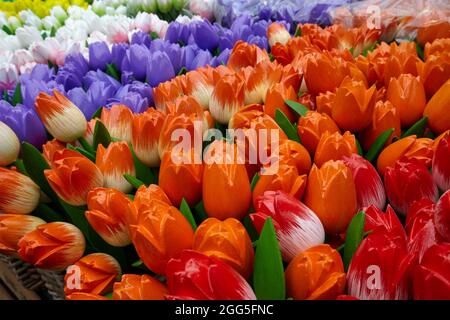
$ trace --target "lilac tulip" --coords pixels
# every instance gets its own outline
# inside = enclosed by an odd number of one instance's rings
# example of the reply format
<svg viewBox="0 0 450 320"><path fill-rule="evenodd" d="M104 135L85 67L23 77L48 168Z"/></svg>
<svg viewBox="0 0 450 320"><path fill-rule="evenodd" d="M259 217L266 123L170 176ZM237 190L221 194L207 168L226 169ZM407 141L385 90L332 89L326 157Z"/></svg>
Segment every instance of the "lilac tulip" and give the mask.
<svg viewBox="0 0 450 320"><path fill-rule="evenodd" d="M268 42L266 37L254 36L253 35L248 38L248 43L257 45L259 47L264 50L268 50Z"/></svg>
<svg viewBox="0 0 450 320"><path fill-rule="evenodd" d="M221 52L218 56L213 58L211 61L211 66L216 67L222 65L226 65L228 61L231 51L230 49L225 49L225 50Z"/></svg>
<svg viewBox="0 0 450 320"><path fill-rule="evenodd" d="M81 88L79 87L71 89L67 94L67 97L82 111L86 118L87 119L91 119L93 113L97 110L95 105L91 100L87 93Z"/></svg>
<svg viewBox="0 0 450 320"><path fill-rule="evenodd" d="M95 70L99 69L104 71L106 69L106 65L112 62L112 56L106 43L104 42L94 42L89 45L89 65L91 69L91 70Z"/></svg>
<svg viewBox="0 0 450 320"><path fill-rule="evenodd" d="M140 31L136 31L138 32L133 33L131 40L131 44L133 45L134 44L143 45L149 48L151 43L151 39L149 35L147 33Z"/></svg>
<svg viewBox="0 0 450 320"><path fill-rule="evenodd" d="M165 51L167 54L173 66L173 68L176 75L180 71L183 66L183 54L181 49L179 45L177 44L170 44Z"/></svg>
<svg viewBox="0 0 450 320"><path fill-rule="evenodd" d="M165 35L165 40L166 40L172 43L180 43L187 44L191 32L188 25L182 24L176 21L175 21L171 23L170 24Z"/></svg>
<svg viewBox="0 0 450 320"><path fill-rule="evenodd" d="M153 91L150 85L137 81L135 81L129 85L128 90L130 92L134 92L139 94L142 98L146 98L150 105L153 105Z"/></svg>
<svg viewBox="0 0 450 320"><path fill-rule="evenodd" d="M211 63L212 56L210 52L205 50L199 50L199 51L195 57L190 63L186 65L187 70L190 71L195 70L201 67L203 67Z"/></svg>
<svg viewBox="0 0 450 320"><path fill-rule="evenodd" d="M127 51L122 62L121 68L122 72L131 72L134 78L138 80L143 80L145 79L148 61L148 58L150 54L149 49L143 45L133 44Z"/></svg>
<svg viewBox="0 0 450 320"><path fill-rule="evenodd" d="M155 87L161 83L169 80L175 77L175 73L172 64L168 55L164 52L157 51L151 55L148 61L147 72L147 82L153 87Z"/></svg>
<svg viewBox="0 0 450 320"><path fill-rule="evenodd" d="M112 62L121 73L122 71L122 62L127 51L129 47L129 45L125 43L117 43L119 44L114 44L112 48Z"/></svg>
<svg viewBox="0 0 450 320"><path fill-rule="evenodd" d="M36 98L40 92L44 92L50 94L52 89L56 89L61 92L65 93L64 87L60 84L52 80L46 83L43 81L34 80L30 79L21 80L21 91L23 103L26 106L30 108L34 108L34 104Z"/></svg>
<svg viewBox="0 0 450 320"><path fill-rule="evenodd" d="M98 81L103 82L104 82L106 86L112 86L116 92L121 87L121 83L116 80L105 73L99 70L95 71L89 71L83 79L83 84L85 88L90 88L92 84L93 83Z"/></svg>
<svg viewBox="0 0 450 320"><path fill-rule="evenodd" d="M219 43L219 38L213 27L209 21L204 20L202 21L196 21L192 23L193 27L192 34L198 46L202 49L212 51L218 47Z"/></svg>

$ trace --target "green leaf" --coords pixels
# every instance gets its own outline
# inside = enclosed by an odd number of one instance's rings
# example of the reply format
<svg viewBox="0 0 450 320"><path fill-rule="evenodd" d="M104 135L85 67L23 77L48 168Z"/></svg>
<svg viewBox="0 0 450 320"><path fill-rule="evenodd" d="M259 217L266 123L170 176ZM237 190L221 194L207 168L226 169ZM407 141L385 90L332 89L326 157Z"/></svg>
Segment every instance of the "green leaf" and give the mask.
<svg viewBox="0 0 450 320"><path fill-rule="evenodd" d="M195 207L194 209L196 220L199 224L208 218L208 216L204 207L204 205L203 201L200 201Z"/></svg>
<svg viewBox="0 0 450 320"><path fill-rule="evenodd" d="M17 159L13 164L19 171L19 172L28 176L29 176L29 175L24 165L23 160L19 159Z"/></svg>
<svg viewBox="0 0 450 320"><path fill-rule="evenodd" d="M258 299L263 300L285 300L285 289L284 270L278 241L276 235L274 226L272 222L272 218L268 217L266 220L257 244L256 249L254 265L254 271L253 278L255 293Z"/></svg>
<svg viewBox="0 0 450 320"><path fill-rule="evenodd" d="M9 28L6 24L2 26L2 30L9 35L13 35L14 34L10 28Z"/></svg>
<svg viewBox="0 0 450 320"><path fill-rule="evenodd" d="M250 237L252 242L258 241L259 235L249 215L246 215L242 221L242 222Z"/></svg>
<svg viewBox="0 0 450 320"><path fill-rule="evenodd" d="M258 172L253 176L251 183L251 190L253 191L256 185L260 178L260 176Z"/></svg>
<svg viewBox="0 0 450 320"><path fill-rule="evenodd" d="M355 138L356 145L358 152L359 155L362 156L363 156L363 150L360 143L358 139Z"/></svg>
<svg viewBox="0 0 450 320"><path fill-rule="evenodd" d="M153 31L150 33L150 35L152 40L158 39L159 37L157 33Z"/></svg>
<svg viewBox="0 0 450 320"><path fill-rule="evenodd" d="M156 178L151 169L141 162L137 157L131 144L129 144L129 147L132 153L132 154L134 161L136 173L136 178L145 183L147 186L151 184L156 184L157 182Z"/></svg>
<svg viewBox="0 0 450 320"><path fill-rule="evenodd" d="M103 296L109 299L112 299L113 293L111 292L106 294Z"/></svg>
<svg viewBox="0 0 450 320"><path fill-rule="evenodd" d="M382 133L375 141L370 148L365 157L368 161L373 162L375 161L383 149L384 146L389 139L391 135L395 130L394 128L391 128Z"/></svg>
<svg viewBox="0 0 450 320"><path fill-rule="evenodd" d="M55 37L56 33L56 29L55 26L52 26L50 33L50 37Z"/></svg>
<svg viewBox="0 0 450 320"><path fill-rule="evenodd" d="M302 29L298 27L297 28L295 32L294 37L301 37L302 35Z"/></svg>
<svg viewBox="0 0 450 320"><path fill-rule="evenodd" d="M106 148L108 147L112 140L110 135L107 129L103 123L99 120L97 120L95 125L93 137L93 146L94 150L97 150L98 145L101 144Z"/></svg>
<svg viewBox="0 0 450 320"><path fill-rule="evenodd" d="M67 149L75 151L79 153L84 156L90 160L95 163L96 159L95 155L85 150L78 147L76 147L70 144L68 144L67 147Z"/></svg>
<svg viewBox="0 0 450 320"><path fill-rule="evenodd" d="M286 100L285 103L288 106L295 112L300 116L305 116L306 114L309 110L307 107L300 103L290 100Z"/></svg>
<svg viewBox="0 0 450 320"><path fill-rule="evenodd" d="M143 265L143 261L140 259L136 261L132 264L132 267L138 268L142 266Z"/></svg>
<svg viewBox="0 0 450 320"><path fill-rule="evenodd" d="M424 133L428 123L428 119L427 117L423 117L413 125L405 132L403 133L402 138L404 138L410 136L415 135L419 138L423 137Z"/></svg>
<svg viewBox="0 0 450 320"><path fill-rule="evenodd" d="M9 96L7 90L4 90L2 94L2 99L9 102Z"/></svg>
<svg viewBox="0 0 450 320"><path fill-rule="evenodd" d="M92 116L91 120L92 119L93 119L97 118L100 119L101 117L102 112L103 108L104 107L101 107L97 109Z"/></svg>
<svg viewBox="0 0 450 320"><path fill-rule="evenodd" d="M344 251L343 262L344 262L345 270L347 270L353 256L364 237L364 232L365 214L362 210L358 214L353 217L347 229L346 236Z"/></svg>
<svg viewBox="0 0 450 320"><path fill-rule="evenodd" d="M106 65L106 73L115 79L119 81L121 80L120 78L120 74L116 66L112 63Z"/></svg>
<svg viewBox="0 0 450 320"><path fill-rule="evenodd" d="M21 104L23 102L21 90L21 86L20 82L18 82L15 88L12 99L12 105L15 106L18 104Z"/></svg>
<svg viewBox="0 0 450 320"><path fill-rule="evenodd" d="M137 189L141 186L146 184L145 183L134 177L128 174L124 174L124 178L135 188Z"/></svg>
<svg viewBox="0 0 450 320"><path fill-rule="evenodd" d="M279 109L277 109L275 113L275 119L277 123L280 127L285 133L289 139L300 143L300 139L299 137L296 129L283 112Z"/></svg>
<svg viewBox="0 0 450 320"><path fill-rule="evenodd" d="M178 76L186 74L187 70L187 68L186 67L182 67L178 73Z"/></svg>
<svg viewBox="0 0 450 320"><path fill-rule="evenodd" d="M188 204L185 199L186 198L183 198L180 205L180 211L187 220L188 220L192 227L194 231L197 229L197 225L194 218L191 210Z"/></svg>
<svg viewBox="0 0 450 320"><path fill-rule="evenodd" d="M354 48L353 47L349 49L349 51L352 55L353 57L354 53Z"/></svg>
<svg viewBox="0 0 450 320"><path fill-rule="evenodd" d="M51 222L62 221L62 222L66 221L65 217L60 214L49 206L49 205L43 203L39 203L39 204L33 213L33 215L38 217L42 219L47 222Z"/></svg>
<svg viewBox="0 0 450 320"><path fill-rule="evenodd" d="M78 139L79 142L83 148L83 149L92 154L94 154L97 152L94 149L88 142L85 138L82 137Z"/></svg>
<svg viewBox="0 0 450 320"><path fill-rule="evenodd" d="M416 47L417 53L421 60L424 60L425 57L423 48L417 43L416 42Z"/></svg>
<svg viewBox="0 0 450 320"><path fill-rule="evenodd" d="M44 170L50 169L50 167L40 152L32 145L26 142L22 142L22 152L23 162L26 169L30 177L41 189L44 193L53 199L57 199L56 194L50 186L44 174Z"/></svg>

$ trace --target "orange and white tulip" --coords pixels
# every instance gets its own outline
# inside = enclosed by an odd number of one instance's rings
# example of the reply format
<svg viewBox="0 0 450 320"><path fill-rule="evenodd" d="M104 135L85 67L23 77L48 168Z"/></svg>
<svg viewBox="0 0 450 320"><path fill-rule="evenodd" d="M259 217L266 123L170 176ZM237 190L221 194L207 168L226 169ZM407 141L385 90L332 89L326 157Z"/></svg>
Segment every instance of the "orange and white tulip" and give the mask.
<svg viewBox="0 0 450 320"><path fill-rule="evenodd" d="M0 179L1 183L0 194L0 213L21 214L28 214L35 210L38 205L40 197L40 188L27 176L15 171L3 168L0 168Z"/></svg>
<svg viewBox="0 0 450 320"><path fill-rule="evenodd" d="M270 47L274 46L277 43L284 45L288 42L291 37L290 33L286 29L283 25L276 22L272 22L269 26L267 30L267 36L268 42Z"/></svg>
<svg viewBox="0 0 450 320"><path fill-rule="evenodd" d="M244 79L236 74L234 75L229 75L225 76L220 80L217 83L212 93L209 107L211 114L215 120L223 124L227 124L233 115L243 107L245 99L244 84Z"/></svg>
<svg viewBox="0 0 450 320"><path fill-rule="evenodd" d="M1 121L0 122L0 139L1 143L0 148L0 166L6 166L14 162L17 158L19 154L20 150L20 143L18 137L10 127Z"/></svg>
<svg viewBox="0 0 450 320"><path fill-rule="evenodd" d="M132 111L126 106L117 104L118 105L114 105L109 109L103 107L100 120L105 126L112 137L126 142L131 143L132 139L132 135L133 115Z"/></svg>

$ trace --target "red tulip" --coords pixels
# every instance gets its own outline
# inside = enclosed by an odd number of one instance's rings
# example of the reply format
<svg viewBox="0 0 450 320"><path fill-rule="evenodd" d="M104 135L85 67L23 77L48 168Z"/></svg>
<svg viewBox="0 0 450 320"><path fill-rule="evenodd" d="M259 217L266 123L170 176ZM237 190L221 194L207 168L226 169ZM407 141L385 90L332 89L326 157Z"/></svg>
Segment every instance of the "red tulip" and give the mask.
<svg viewBox="0 0 450 320"><path fill-rule="evenodd" d="M385 208L386 201L386 197L383 183L378 173L371 163L357 154L353 154L349 157L343 157L342 160L351 171L355 184L357 196L357 207L360 208L366 207L372 204L381 209Z"/></svg>
<svg viewBox="0 0 450 320"><path fill-rule="evenodd" d="M365 215L365 219L364 232L392 233L396 235L401 239L406 240L406 234L404 228L395 212L389 204L385 213L375 206L371 205L364 209Z"/></svg>
<svg viewBox="0 0 450 320"><path fill-rule="evenodd" d="M414 259L414 255L408 254L405 240L399 237L394 233L374 232L366 237L360 245L357 250L351 261L347 275L347 285L349 294L363 300L407 300L409 297L409 285Z"/></svg>
<svg viewBox="0 0 450 320"><path fill-rule="evenodd" d="M444 192L450 189L450 132L447 132L439 141L436 148L433 159L432 166L432 172L433 178L440 190Z"/></svg>
<svg viewBox="0 0 450 320"><path fill-rule="evenodd" d="M449 257L450 247L450 243L444 243L435 245L426 251L420 264L416 269L414 273L413 286L414 299L419 300L450 300L450 261Z"/></svg>
<svg viewBox="0 0 450 320"><path fill-rule="evenodd" d="M179 300L255 300L256 298L252 289L242 276L230 266L224 262L216 258L207 256L201 253L190 250L185 250L178 259L173 259L168 262L166 272L169 294L168 299Z"/></svg>
<svg viewBox="0 0 450 320"><path fill-rule="evenodd" d="M324 243L325 238L325 234L323 226L316 214L301 202L292 196L282 191L266 191L263 195L257 198L256 213L251 214L251 219L259 233L262 229L265 221L268 217L272 217L283 257L286 262L291 261L296 255L314 246Z"/></svg>
<svg viewBox="0 0 450 320"><path fill-rule="evenodd" d="M431 175L425 166L417 161L411 160L407 162L400 160L396 162L395 167L388 167L385 172L384 178L386 191L389 202L399 214L406 215L407 212L410 206L414 201L426 198L435 201L438 199L438 190L435 183L434 183Z"/></svg>
<svg viewBox="0 0 450 320"><path fill-rule="evenodd" d="M434 218L434 221L436 228L437 233L447 242L450 242L450 191L443 194L437 203L436 206Z"/></svg>

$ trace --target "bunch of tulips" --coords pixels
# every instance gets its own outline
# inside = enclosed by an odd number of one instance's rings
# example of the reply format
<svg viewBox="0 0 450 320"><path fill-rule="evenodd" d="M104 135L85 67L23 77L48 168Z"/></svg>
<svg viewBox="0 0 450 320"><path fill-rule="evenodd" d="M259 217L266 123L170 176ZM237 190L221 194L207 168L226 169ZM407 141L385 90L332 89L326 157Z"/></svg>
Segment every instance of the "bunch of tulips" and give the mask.
<svg viewBox="0 0 450 320"><path fill-rule="evenodd" d="M265 46L242 41L239 37L265 25L243 17L230 32L204 21L206 27L190 29L176 24L170 26L172 43L190 32L189 39L201 38L204 52L213 52L228 38L233 47L219 63L211 57L204 63L182 71L170 54L174 47L141 35L135 38L136 43L122 49L120 67L108 75L105 67L115 60L106 45L94 46L87 58L77 55L62 63L57 73L69 75L56 85L47 67L40 81L53 81L52 88L34 90L26 97L38 124L45 128L45 141L33 144L25 141L4 121L0 123L0 254L18 258L40 269L65 272L65 295L70 300L210 299L214 300L303 299L450 299L450 39L428 33L422 45L412 42L385 42L387 29L345 28L340 24L324 28L314 24L299 24L290 32L291 25L285 22L266 23ZM102 82L103 88L139 85L139 109L113 99L87 112L86 105L75 98L95 81ZM158 60L145 58L164 52L166 64L157 67ZM227 135L230 129L241 131L242 140ZM187 62L194 58L177 44ZM273 132L265 145L261 133ZM33 73L23 80L30 81Z"/></svg>

